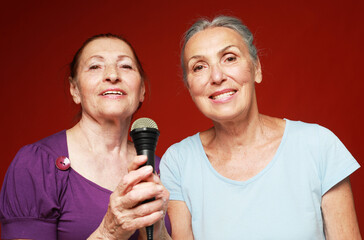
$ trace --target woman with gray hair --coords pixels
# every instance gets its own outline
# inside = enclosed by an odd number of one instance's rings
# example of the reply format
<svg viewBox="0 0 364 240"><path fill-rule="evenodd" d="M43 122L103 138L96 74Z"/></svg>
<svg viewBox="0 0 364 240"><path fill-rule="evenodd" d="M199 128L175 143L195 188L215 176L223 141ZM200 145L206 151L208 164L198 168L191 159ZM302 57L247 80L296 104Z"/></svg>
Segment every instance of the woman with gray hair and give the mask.
<svg viewBox="0 0 364 240"><path fill-rule="evenodd" d="M170 193L168 211L172 226L172 239L178 239L304 239L361 239L355 212L349 177L360 166L336 136L330 131L322 126L262 115L258 111L255 89L255 84L262 81L261 67L251 32L240 20L232 17L220 16L211 21L199 19L186 33L181 55L181 60L185 83L193 100L201 112L213 122L213 127L185 139L169 148L162 158L161 169L161 180Z"/></svg>

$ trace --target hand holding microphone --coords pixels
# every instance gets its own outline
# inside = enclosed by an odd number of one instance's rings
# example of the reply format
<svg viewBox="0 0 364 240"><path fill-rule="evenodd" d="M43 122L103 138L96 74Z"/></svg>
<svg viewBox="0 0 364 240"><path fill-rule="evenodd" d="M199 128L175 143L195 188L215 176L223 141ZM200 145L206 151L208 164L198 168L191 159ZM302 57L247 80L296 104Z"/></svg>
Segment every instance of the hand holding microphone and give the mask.
<svg viewBox="0 0 364 240"><path fill-rule="evenodd" d="M162 220L166 211L169 195L168 191L164 188L158 176L154 174L154 155L159 135L159 131L154 121L147 118L143 118L135 121L132 126L130 134L134 143L137 155L128 167L128 174L124 176L117 188L111 195L108 210L98 230L101 236L112 236L116 239L127 239L138 229L146 227L147 239L153 239L153 224L155 224L156 234L162 233L164 225Z"/></svg>
<svg viewBox="0 0 364 240"><path fill-rule="evenodd" d="M145 165L149 165L153 167L153 172L155 172L155 163L154 159L156 146L160 132L159 131L156 123L152 119L146 118L138 118L132 125L130 135L133 141L137 154L138 155L146 155L148 159ZM148 240L153 240L153 225L146 227L147 237ZM145 203L155 200L154 198L142 202Z"/></svg>

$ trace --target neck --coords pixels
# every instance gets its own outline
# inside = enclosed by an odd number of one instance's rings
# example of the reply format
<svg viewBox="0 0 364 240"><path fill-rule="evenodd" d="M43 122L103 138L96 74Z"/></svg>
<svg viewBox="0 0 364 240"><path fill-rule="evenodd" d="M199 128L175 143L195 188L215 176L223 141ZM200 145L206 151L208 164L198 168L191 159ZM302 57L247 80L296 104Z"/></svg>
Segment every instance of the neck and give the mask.
<svg viewBox="0 0 364 240"><path fill-rule="evenodd" d="M238 121L232 121L220 123L214 122L213 130L214 134L213 141L222 143L226 144L227 143L236 145L247 146L256 142L264 133L264 121L262 115L258 114L245 119Z"/></svg>
<svg viewBox="0 0 364 240"><path fill-rule="evenodd" d="M213 121L214 126L211 130L211 135L210 139L211 143L224 145L228 144L232 146L248 146L254 144L258 141L261 141L263 134L264 136L265 117L258 112L258 107L256 101L252 101L251 105L246 112L241 114L234 119L226 121Z"/></svg>
<svg viewBox="0 0 364 240"><path fill-rule="evenodd" d="M87 116L83 116L79 122L79 123L69 130L77 139L83 146L88 151L98 154L98 153L115 154L119 155L122 153L127 154L128 150L128 134L131 118L126 119L117 121L103 120L102 122L91 119Z"/></svg>

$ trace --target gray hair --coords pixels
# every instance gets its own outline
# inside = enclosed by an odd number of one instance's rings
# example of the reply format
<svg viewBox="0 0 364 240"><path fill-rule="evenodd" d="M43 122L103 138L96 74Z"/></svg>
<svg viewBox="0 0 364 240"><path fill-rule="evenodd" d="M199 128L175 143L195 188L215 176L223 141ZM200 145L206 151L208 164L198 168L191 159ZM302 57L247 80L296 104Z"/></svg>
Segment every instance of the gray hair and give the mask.
<svg viewBox="0 0 364 240"><path fill-rule="evenodd" d="M249 51L249 55L255 64L258 59L257 50L253 43L253 35L250 31L247 26L242 23L240 19L234 17L221 15L221 16L216 17L211 21L204 18L200 19L193 24L186 32L182 40L183 42L181 53L181 65L183 73L183 80L187 86L187 75L183 57L185 49L187 43L193 35L208 28L220 27L224 27L232 29L241 35Z"/></svg>

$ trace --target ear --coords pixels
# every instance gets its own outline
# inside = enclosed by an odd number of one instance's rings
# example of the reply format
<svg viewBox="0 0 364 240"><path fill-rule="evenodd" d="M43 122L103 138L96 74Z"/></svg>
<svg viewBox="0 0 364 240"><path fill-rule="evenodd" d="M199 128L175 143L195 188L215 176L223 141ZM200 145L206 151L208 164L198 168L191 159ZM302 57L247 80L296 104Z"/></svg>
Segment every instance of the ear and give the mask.
<svg viewBox="0 0 364 240"><path fill-rule="evenodd" d="M142 102L144 101L145 95L145 84L143 80L141 85L140 92L140 96L139 101Z"/></svg>
<svg viewBox="0 0 364 240"><path fill-rule="evenodd" d="M262 82L262 78L261 65L259 59L259 57L257 61L256 60L255 69L255 81L256 83L260 83Z"/></svg>
<svg viewBox="0 0 364 240"><path fill-rule="evenodd" d="M70 93L73 99L73 100L76 104L80 104L81 100L80 96L80 92L77 85L76 81L74 80L70 77L69 79L70 85Z"/></svg>

